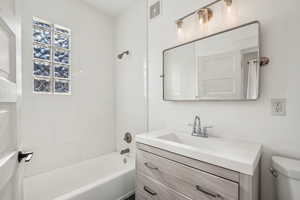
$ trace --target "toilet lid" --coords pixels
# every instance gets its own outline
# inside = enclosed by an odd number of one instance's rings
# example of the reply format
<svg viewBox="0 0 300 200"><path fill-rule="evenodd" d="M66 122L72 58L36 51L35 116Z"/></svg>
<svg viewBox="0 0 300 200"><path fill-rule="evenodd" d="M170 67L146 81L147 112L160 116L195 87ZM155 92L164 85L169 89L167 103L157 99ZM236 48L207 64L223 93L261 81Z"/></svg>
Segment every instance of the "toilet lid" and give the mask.
<svg viewBox="0 0 300 200"><path fill-rule="evenodd" d="M276 170L280 173L286 176L291 178L300 180L300 160L297 160L280 157L274 156L276 157L272 157L273 167Z"/></svg>

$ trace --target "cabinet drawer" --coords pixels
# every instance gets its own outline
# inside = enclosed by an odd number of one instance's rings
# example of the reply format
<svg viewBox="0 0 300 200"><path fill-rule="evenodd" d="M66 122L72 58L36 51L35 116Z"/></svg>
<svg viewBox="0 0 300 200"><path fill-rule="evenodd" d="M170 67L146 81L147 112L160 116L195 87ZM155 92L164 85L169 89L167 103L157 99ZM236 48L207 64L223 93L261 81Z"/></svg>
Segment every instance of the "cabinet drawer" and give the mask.
<svg viewBox="0 0 300 200"><path fill-rule="evenodd" d="M137 173L146 175L159 182L187 196L192 199L198 200L210 200L214 199L231 200L238 200L239 190L239 185L234 182L193 168L147 152L138 149L137 154Z"/></svg>
<svg viewBox="0 0 300 200"><path fill-rule="evenodd" d="M136 199L139 200L191 200L183 195L159 183L155 181L150 178L140 174L138 174L137 177L137 186L136 191L137 189L137 194Z"/></svg>
<svg viewBox="0 0 300 200"><path fill-rule="evenodd" d="M135 196L135 200L147 200L147 197L145 195L144 196L142 192L136 191Z"/></svg>
<svg viewBox="0 0 300 200"><path fill-rule="evenodd" d="M227 169L213 165L203 162L196 160L183 156L170 152L154 147L146 145L140 143L136 143L138 149L143 151L150 152L161 157L167 158L171 160L199 170L204 171L208 173L213 174L215 175L234 182L239 182L240 180L240 173Z"/></svg>

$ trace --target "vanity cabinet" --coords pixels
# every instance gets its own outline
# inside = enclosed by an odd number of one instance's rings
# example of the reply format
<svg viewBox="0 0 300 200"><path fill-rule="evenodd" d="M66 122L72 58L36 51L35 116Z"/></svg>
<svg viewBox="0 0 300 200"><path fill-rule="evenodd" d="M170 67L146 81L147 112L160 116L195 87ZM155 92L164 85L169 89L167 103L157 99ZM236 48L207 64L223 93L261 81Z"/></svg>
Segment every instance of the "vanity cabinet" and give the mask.
<svg viewBox="0 0 300 200"><path fill-rule="evenodd" d="M189 158L144 144L138 143L137 146L137 157L136 166L137 170L136 183L136 196L137 200L215 200L258 200L259 192L259 167L253 176L246 175L238 172L227 169Z"/></svg>

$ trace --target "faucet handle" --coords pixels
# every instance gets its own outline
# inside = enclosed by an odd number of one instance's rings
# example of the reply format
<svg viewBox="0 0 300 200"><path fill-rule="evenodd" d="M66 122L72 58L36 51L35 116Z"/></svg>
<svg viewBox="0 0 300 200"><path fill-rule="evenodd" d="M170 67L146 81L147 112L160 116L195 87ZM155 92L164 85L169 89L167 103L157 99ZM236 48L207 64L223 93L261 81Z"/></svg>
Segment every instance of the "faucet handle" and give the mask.
<svg viewBox="0 0 300 200"><path fill-rule="evenodd" d="M203 133L204 137L208 137L208 129L213 128L213 126L204 126L203 129Z"/></svg>

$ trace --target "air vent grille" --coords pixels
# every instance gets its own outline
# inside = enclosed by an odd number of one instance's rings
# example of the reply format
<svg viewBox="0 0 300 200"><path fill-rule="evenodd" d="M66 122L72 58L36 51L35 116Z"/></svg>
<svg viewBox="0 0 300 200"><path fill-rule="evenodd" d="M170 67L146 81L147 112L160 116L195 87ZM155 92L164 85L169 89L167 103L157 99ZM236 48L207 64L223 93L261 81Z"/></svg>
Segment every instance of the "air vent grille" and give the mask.
<svg viewBox="0 0 300 200"><path fill-rule="evenodd" d="M161 14L161 1L158 1L156 2L150 6L150 19L153 19L157 17Z"/></svg>

